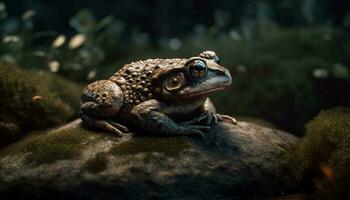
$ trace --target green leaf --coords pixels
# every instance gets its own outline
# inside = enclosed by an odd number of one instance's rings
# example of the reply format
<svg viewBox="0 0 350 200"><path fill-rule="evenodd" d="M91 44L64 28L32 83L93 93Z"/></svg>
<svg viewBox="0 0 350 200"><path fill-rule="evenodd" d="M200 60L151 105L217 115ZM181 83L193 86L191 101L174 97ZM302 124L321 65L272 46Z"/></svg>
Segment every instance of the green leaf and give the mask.
<svg viewBox="0 0 350 200"><path fill-rule="evenodd" d="M87 9L84 9L80 11L74 16L70 19L70 25L77 31L81 33L89 33L92 31L96 24L96 21L91 11Z"/></svg>

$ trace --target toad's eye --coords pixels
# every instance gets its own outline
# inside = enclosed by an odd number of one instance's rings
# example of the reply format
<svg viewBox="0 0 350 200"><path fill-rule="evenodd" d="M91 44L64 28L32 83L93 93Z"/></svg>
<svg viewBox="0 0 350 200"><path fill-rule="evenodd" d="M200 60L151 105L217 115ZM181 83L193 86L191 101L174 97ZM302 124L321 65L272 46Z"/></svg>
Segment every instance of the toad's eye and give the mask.
<svg viewBox="0 0 350 200"><path fill-rule="evenodd" d="M192 77L197 79L205 77L207 73L207 66L205 62L201 60L197 59L198 60L194 60L189 63L188 64L188 71L189 73Z"/></svg>
<svg viewBox="0 0 350 200"><path fill-rule="evenodd" d="M184 77L183 73L178 73L174 75L169 78L165 81L165 86L168 91L170 91L178 89L181 87L184 81Z"/></svg>

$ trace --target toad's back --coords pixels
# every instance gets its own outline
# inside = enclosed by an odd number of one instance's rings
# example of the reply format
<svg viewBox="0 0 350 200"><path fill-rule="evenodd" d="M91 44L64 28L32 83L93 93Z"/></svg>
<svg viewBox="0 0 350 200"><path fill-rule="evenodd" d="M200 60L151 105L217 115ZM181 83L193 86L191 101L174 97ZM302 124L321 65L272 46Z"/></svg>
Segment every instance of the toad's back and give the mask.
<svg viewBox="0 0 350 200"><path fill-rule="evenodd" d="M182 66L186 63L186 59L180 59L177 58L173 59L151 59L134 62L125 65L112 76L108 79L118 84L122 91L123 91L124 99L122 108L121 108L119 117L127 119L130 117L130 113L134 106L135 106L142 102L146 101L150 99L155 98L154 94L154 90L155 86L152 83L152 77L156 72L165 68L169 68L178 66Z"/></svg>

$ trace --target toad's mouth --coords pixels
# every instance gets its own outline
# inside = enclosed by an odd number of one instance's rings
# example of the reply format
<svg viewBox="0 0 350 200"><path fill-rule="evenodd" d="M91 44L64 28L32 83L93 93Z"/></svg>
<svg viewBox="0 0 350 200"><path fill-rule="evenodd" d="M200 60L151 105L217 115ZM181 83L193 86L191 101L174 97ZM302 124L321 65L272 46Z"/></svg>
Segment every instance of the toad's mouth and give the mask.
<svg viewBox="0 0 350 200"><path fill-rule="evenodd" d="M219 86L221 87L217 87L209 89L203 90L195 91L184 93L179 95L181 99L182 98L192 98L206 96L210 94L215 93L215 92L223 90L227 88L227 86Z"/></svg>
<svg viewBox="0 0 350 200"><path fill-rule="evenodd" d="M180 98L186 98L204 97L215 92L225 89L229 86L231 85L232 81L231 77L228 73L226 76L218 76L211 78L209 78L203 81L196 84L191 85L184 88L180 91L178 92L177 96Z"/></svg>

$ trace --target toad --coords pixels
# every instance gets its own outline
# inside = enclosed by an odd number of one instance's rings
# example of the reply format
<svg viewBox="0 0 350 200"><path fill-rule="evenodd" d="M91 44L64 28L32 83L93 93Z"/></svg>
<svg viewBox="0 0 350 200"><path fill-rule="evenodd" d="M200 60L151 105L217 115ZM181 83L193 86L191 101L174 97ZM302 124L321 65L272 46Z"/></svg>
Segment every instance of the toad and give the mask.
<svg viewBox="0 0 350 200"><path fill-rule="evenodd" d="M216 110L208 95L226 88L231 84L232 80L229 70L220 65L220 60L214 51L204 51L197 56L186 59L151 59L134 62L125 65L107 80L99 80L90 84L83 90L82 99L82 103L80 111L81 118L84 125L112 132L119 136L125 135L133 128L140 129L150 133L169 136L176 135L190 135L197 134L203 136L208 129L209 131L211 125L225 119L230 121L236 123L235 119L229 116L216 113Z"/></svg>

